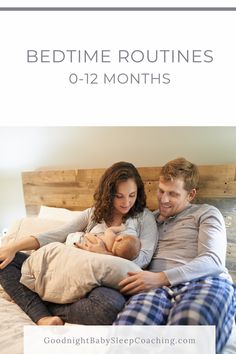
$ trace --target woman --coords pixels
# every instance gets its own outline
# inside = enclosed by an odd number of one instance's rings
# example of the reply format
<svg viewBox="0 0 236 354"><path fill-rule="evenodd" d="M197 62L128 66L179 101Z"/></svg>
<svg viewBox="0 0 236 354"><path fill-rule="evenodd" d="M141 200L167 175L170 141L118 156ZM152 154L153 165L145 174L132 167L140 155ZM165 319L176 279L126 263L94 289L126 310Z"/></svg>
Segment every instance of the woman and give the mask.
<svg viewBox="0 0 236 354"><path fill-rule="evenodd" d="M81 231L96 233L102 228L120 225L124 222L127 234L133 234L139 237L142 245L139 256L133 261L142 267L146 267L150 262L157 243L157 229L155 220L151 212L146 207L146 199L143 182L137 170L131 163L123 162L117 162L107 169L101 178L98 188L94 195L94 206L81 212L73 221L55 230L28 237L12 244L7 245L0 248L0 283L8 294L37 325L61 325L65 322L93 325L97 324L101 325L111 324L124 305L125 301L124 297L117 291L109 288L101 287L96 288L90 292L87 298L81 299L71 304L62 305L42 301L40 297L19 282L21 275L21 267L24 261L28 256L18 251L27 250L35 250L51 242L65 242L67 235L72 232ZM94 243L87 240L84 248L92 252L107 253L103 243L99 242Z"/></svg>

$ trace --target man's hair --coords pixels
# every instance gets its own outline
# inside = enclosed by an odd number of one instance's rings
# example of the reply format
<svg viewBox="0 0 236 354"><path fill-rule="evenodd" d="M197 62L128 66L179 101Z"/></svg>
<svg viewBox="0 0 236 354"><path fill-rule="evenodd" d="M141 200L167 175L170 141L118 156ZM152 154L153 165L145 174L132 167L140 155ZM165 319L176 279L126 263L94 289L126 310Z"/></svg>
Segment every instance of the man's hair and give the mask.
<svg viewBox="0 0 236 354"><path fill-rule="evenodd" d="M172 181L172 180L181 178L184 182L184 186L185 190L189 191L193 189L197 189L199 181L199 173L198 169L196 165L188 161L185 158L181 157L170 161L162 167L160 174L160 180L167 181Z"/></svg>

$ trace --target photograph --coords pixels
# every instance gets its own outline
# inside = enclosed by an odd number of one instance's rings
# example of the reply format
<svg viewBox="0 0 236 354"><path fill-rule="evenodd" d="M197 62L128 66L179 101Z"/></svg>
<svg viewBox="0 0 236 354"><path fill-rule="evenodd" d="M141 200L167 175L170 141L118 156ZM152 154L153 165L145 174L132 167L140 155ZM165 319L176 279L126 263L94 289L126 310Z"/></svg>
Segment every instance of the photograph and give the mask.
<svg viewBox="0 0 236 354"><path fill-rule="evenodd" d="M133 325L134 331L137 326L182 325L215 327L216 343L205 344L205 338L196 335L203 352L229 354L234 354L236 341L235 314L236 248L235 232L236 222L236 164L235 159L236 139L236 127L138 127L134 126L126 127L0 127L0 151L7 151L0 161L1 221L0 274L1 354L23 354L23 327L29 325L42 330L51 326L86 325L96 333L96 326L117 326ZM198 353L199 346L191 346L191 353ZM179 353L177 345L167 353ZM186 329L179 335L186 335ZM190 344L185 344L187 351Z"/></svg>

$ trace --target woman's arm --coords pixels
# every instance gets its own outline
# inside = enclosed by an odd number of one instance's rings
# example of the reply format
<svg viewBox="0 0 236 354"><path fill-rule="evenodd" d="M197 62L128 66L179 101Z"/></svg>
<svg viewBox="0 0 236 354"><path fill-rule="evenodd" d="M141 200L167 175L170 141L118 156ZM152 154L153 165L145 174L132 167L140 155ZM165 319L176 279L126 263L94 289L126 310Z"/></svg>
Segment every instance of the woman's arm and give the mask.
<svg viewBox="0 0 236 354"><path fill-rule="evenodd" d="M85 234L85 238L83 243L79 243L79 242L75 244L76 247L81 249L96 253L112 255L112 252L108 251L104 242L100 237L90 233L86 233L88 234Z"/></svg>
<svg viewBox="0 0 236 354"><path fill-rule="evenodd" d="M58 228L54 229L27 237L19 241L14 242L0 248L0 261L3 261L0 265L0 269L4 268L8 264L9 264L14 257L16 252L23 250L30 250L37 249L49 243L54 242L64 242L69 233L79 231L83 231L91 220L92 212L92 208L89 208L80 213L73 220Z"/></svg>
<svg viewBox="0 0 236 354"><path fill-rule="evenodd" d="M139 226L137 232L141 243L141 247L140 252L138 257L134 260L133 261L142 268L146 268L150 262L151 260L157 245L158 239L158 231L156 221L154 215L147 209L145 209L143 213L138 222Z"/></svg>
<svg viewBox="0 0 236 354"><path fill-rule="evenodd" d="M38 241L35 237L31 236L22 239L18 241L10 243L2 247L0 247L0 269L4 268L12 261L15 256L16 252L24 250L33 250L37 249L41 246L40 245Z"/></svg>
<svg viewBox="0 0 236 354"><path fill-rule="evenodd" d="M55 229L50 230L46 232L41 233L34 235L38 240L40 247L52 242L65 242L67 237L69 233L73 233L79 231L84 231L88 224L91 221L91 217L93 213L91 208L85 210L80 213L71 221Z"/></svg>

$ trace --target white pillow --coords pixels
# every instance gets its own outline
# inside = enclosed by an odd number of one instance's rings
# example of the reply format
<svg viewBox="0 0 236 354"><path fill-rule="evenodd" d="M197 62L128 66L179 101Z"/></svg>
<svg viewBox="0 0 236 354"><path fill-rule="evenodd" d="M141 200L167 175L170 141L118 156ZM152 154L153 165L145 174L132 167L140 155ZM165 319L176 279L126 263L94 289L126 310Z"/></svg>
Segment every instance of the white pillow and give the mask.
<svg viewBox="0 0 236 354"><path fill-rule="evenodd" d="M102 285L114 288L118 288L118 283L127 276L127 272L137 272L142 271L140 267L131 261L118 257L110 255L99 254L79 249L75 247L65 245L61 243L55 242L42 247L33 253L24 263L22 267L22 273L21 282L35 292L44 300L56 303L70 303L82 298L95 287Z"/></svg>
<svg viewBox="0 0 236 354"><path fill-rule="evenodd" d="M2 240L2 244L5 244L9 242L14 242L19 240L25 237L37 234L38 233L44 232L59 227L65 223L64 221L60 221L52 219L47 219L36 217L26 217L15 221L8 231L6 235L4 236Z"/></svg>
<svg viewBox="0 0 236 354"><path fill-rule="evenodd" d="M43 218L47 218L53 220L58 220L62 221L67 222L71 221L74 217L80 213L82 212L80 211L72 211L68 209L63 208L49 207L45 206L41 206L40 211L38 215L38 217Z"/></svg>

